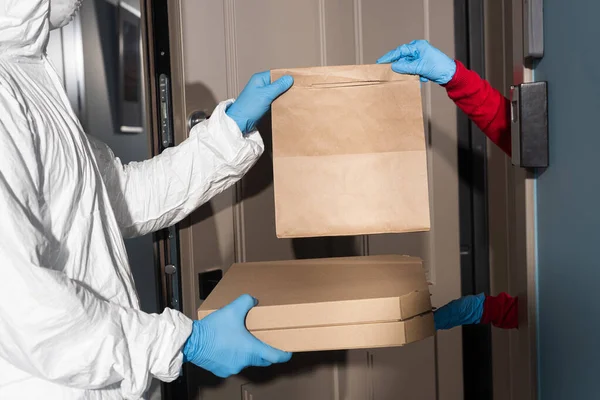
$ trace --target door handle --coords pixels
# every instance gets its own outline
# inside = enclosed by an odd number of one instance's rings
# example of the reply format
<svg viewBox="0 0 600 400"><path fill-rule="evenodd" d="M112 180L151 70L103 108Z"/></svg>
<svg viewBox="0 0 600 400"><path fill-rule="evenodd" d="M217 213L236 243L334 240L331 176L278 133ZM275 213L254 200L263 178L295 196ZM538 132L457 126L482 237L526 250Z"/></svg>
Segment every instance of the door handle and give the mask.
<svg viewBox="0 0 600 400"><path fill-rule="evenodd" d="M209 118L210 116L206 114L206 112L198 110L190 114L188 118L188 131L191 131L192 128L199 123L200 123Z"/></svg>

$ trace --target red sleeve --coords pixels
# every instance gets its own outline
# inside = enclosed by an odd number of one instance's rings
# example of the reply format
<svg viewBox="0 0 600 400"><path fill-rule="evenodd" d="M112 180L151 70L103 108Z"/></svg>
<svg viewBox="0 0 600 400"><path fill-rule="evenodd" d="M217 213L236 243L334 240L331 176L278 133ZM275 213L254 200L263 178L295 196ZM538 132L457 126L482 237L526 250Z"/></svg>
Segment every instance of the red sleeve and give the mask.
<svg viewBox="0 0 600 400"><path fill-rule="evenodd" d="M502 149L507 155L511 156L510 113L510 102L500 92L495 89L475 72L468 69L460 62L456 60L456 71L451 81L445 85L448 95L465 114L486 134L488 138Z"/></svg>
<svg viewBox="0 0 600 400"><path fill-rule="evenodd" d="M505 293L501 293L497 296L486 296L483 314L480 323L483 324L490 324L503 329L511 329L518 328L519 323L518 318L518 297L512 297Z"/></svg>

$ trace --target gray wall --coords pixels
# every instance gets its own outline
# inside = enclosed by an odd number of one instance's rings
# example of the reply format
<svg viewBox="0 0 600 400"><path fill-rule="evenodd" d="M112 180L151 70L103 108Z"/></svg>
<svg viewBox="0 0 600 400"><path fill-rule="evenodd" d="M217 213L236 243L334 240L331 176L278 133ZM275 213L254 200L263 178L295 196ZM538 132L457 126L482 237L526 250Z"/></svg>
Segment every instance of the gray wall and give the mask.
<svg viewBox="0 0 600 400"><path fill-rule="evenodd" d="M598 379L600 368L600 342L597 337L600 330L600 301L597 294L600 277L600 263L598 259L600 216L600 180L598 176L598 163L600 148L600 133L598 127L598 116L600 108L600 83L596 73L600 60L600 53L598 49L600 2L594 0L567 2L563 0L544 0L546 55L535 70L535 80L548 80L549 89L550 167L540 175L537 184L538 230L539 348L539 371L540 397L545 400L598 398Z"/></svg>
<svg viewBox="0 0 600 400"><path fill-rule="evenodd" d="M101 31L104 34L113 28L101 17L102 25L98 23L99 17L111 7L110 3L104 0L84 1L81 12L85 72L86 114L86 132L98 138L108 144L123 162L135 161L147 159L149 155L149 147L146 134L119 134L114 111L114 94L108 89L115 87L117 78L111 67L117 63L119 59L113 59L109 41L102 41ZM141 303L142 309L148 312L158 312L158 306L152 242L151 235L126 241L128 253ZM127 1L139 9L139 2L132 0Z"/></svg>

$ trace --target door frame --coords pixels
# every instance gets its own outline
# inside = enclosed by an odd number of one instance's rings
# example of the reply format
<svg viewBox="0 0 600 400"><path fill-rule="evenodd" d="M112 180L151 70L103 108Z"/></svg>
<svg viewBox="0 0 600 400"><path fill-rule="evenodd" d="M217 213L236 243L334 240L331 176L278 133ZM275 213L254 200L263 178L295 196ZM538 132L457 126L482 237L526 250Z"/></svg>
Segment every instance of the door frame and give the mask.
<svg viewBox="0 0 600 400"><path fill-rule="evenodd" d="M504 291L514 296L519 296L519 329L511 332L493 330L494 398L513 400L538 399L537 374L538 367L537 354L537 301L536 272L537 266L535 216L536 211L535 190L535 177L534 172L512 166L511 160L491 145L488 154L488 177L492 194L489 198L489 221L491 290L495 293ZM506 96L510 96L510 85L533 81L531 64L523 57L523 6L526 0L484 0L486 55L486 72L492 86L499 89Z"/></svg>
<svg viewBox="0 0 600 400"><path fill-rule="evenodd" d="M487 137L464 113L457 110L459 189L461 292L463 296L490 292L490 272L488 225ZM464 400L489 400L493 399L492 344L491 327L483 325L462 326ZM485 43L483 39L484 25L484 3L480 0L454 0L455 38L456 59L464 63L466 67L478 73L485 78Z"/></svg>
<svg viewBox="0 0 600 400"><path fill-rule="evenodd" d="M144 59L143 67L147 81L145 93L146 114L151 155L156 156L166 149L182 142L187 136L185 109L185 92L183 60L178 52L171 53L171 48L181 48L181 10L179 1L155 0L140 0L142 33L142 40ZM189 240L190 230L182 229L180 223L173 227L153 234L155 266L155 272L158 276L157 287L160 309L171 307L191 317L193 312L183 306L191 303L183 300L182 293L185 293L181 283L190 281L181 279L182 270L180 265L189 265L188 260L182 260L178 244L183 240ZM172 383L161 383L161 394L163 399L189 399L187 380L187 368L184 364L180 377ZM161 110L161 76L167 77L170 88L163 97L169 103L165 114L167 118L166 122L170 132L169 144L164 142L161 132L161 124L166 121L160 120Z"/></svg>

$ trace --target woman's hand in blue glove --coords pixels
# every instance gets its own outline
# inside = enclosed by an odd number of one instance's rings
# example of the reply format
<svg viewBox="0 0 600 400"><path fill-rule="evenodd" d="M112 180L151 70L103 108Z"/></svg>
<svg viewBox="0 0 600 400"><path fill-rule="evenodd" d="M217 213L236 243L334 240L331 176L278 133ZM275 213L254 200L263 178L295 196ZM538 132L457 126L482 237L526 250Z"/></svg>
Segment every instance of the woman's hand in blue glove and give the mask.
<svg viewBox="0 0 600 400"><path fill-rule="evenodd" d="M453 301L438 309L434 312L435 328L437 330L444 330L459 326L473 324L478 324L481 320L483 314L485 298L485 294L481 293L482 294L465 296Z"/></svg>
<svg viewBox="0 0 600 400"><path fill-rule="evenodd" d="M281 363L289 361L292 354L275 349L260 341L247 331L245 324L246 315L257 303L256 299L248 295L243 295L230 304L200 320L194 321L191 335L186 342L183 350L184 362L190 362L222 378L237 374L246 367L255 366L265 367L275 363Z"/></svg>
<svg viewBox="0 0 600 400"><path fill-rule="evenodd" d="M386 54L377 61L379 63L392 63L392 70L398 73L403 74L419 75L424 83L430 80L438 84L447 84L453 77L456 71L456 65L455 61L436 48L431 45L425 40L417 40L406 44L402 45Z"/></svg>
<svg viewBox="0 0 600 400"><path fill-rule="evenodd" d="M290 76L284 76L271 84L270 71L265 71L252 76L248 83L234 103L227 109L226 114L236 122L242 133L248 133L255 129L258 122L269 109L274 100L289 89L293 84L293 78Z"/></svg>

